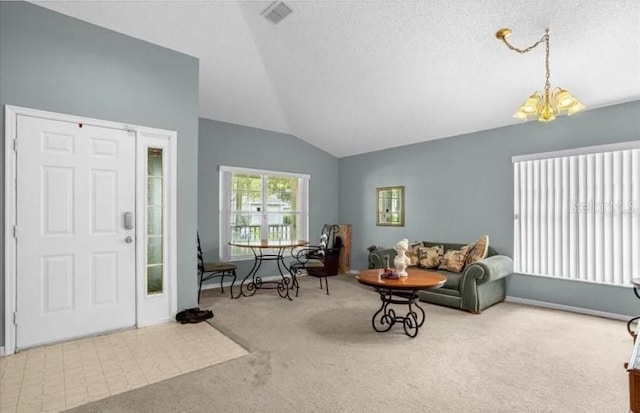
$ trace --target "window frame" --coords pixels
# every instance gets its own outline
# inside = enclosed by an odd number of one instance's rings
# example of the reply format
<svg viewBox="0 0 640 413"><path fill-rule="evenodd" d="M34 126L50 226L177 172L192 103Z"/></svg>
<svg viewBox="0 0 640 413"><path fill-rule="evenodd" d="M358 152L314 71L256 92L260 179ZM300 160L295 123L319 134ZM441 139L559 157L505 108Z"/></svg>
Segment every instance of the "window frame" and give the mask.
<svg viewBox="0 0 640 413"><path fill-rule="evenodd" d="M298 199L299 207L297 211L291 211L291 213L300 215L300 239L308 239L309 229L309 189L310 175L306 174L230 166L219 165L219 238L220 242L219 249L220 259L224 261L241 261L255 258L248 248L246 254L231 256L231 247L229 243L232 237L231 230L231 218L233 213L238 211L232 211L230 207L230 201L232 193L232 178L234 174L251 174L260 176L263 183L262 187L261 226L260 234L262 240L268 235L269 215L280 215L283 211L268 211L267 183L268 177L289 178L299 179L298 192Z"/></svg>

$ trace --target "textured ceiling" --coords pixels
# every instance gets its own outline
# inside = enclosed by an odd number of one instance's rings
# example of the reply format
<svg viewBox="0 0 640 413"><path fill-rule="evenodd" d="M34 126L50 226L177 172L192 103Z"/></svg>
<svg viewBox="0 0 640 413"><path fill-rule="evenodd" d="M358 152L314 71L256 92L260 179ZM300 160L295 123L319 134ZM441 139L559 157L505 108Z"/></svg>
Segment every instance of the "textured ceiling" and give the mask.
<svg viewBox="0 0 640 413"><path fill-rule="evenodd" d="M509 27L514 31L510 41L518 47L526 47L540 38L548 26L551 38L551 85L567 88L591 108L640 99L640 0L532 0L512 1L443 0L424 2L288 1L293 13L276 26L259 15L271 2L208 2L186 1L141 2L103 1L67 2L34 2L41 6L200 58L200 116L207 118L292 134L339 157L518 123L510 116L524 99L544 84L544 50L540 47L525 55L516 55L493 37L498 28Z"/></svg>

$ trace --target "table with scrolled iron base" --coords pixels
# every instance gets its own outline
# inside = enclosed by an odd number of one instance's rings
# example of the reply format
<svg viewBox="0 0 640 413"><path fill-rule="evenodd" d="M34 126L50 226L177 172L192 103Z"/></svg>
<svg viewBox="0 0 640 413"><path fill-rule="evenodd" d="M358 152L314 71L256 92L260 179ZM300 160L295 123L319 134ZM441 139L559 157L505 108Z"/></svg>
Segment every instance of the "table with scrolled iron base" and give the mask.
<svg viewBox="0 0 640 413"><path fill-rule="evenodd" d="M381 306L372 317L372 327L377 332L385 332L390 330L395 323L402 323L405 334L410 337L416 337L425 320L425 312L418 304L419 300L417 291L440 288L446 281L445 277L435 272L411 268L406 270L409 276L396 279L382 278L383 270L377 269L362 271L357 276L358 282L375 288L379 295L382 302ZM400 315L389 305L408 305L408 310L405 315Z"/></svg>
<svg viewBox="0 0 640 413"><path fill-rule="evenodd" d="M308 241L278 241L262 240L259 242L228 242L232 246L241 247L250 249L254 256L254 263L251 269L240 284L240 292L235 298L252 296L260 289L276 289L280 297L292 300L289 291L293 286L293 280L289 276L286 265L284 261L284 255L286 250L307 245ZM276 281L263 281L261 276L258 273L264 261L276 261L278 270L282 279ZM276 252L267 252L267 250L272 250Z"/></svg>
<svg viewBox="0 0 640 413"><path fill-rule="evenodd" d="M408 292L379 288L378 291L382 304L380 308L374 315L372 319L372 325L375 331L380 332L385 332L391 329L396 322L401 322L406 335L413 337L417 336L419 327L424 324L425 316L425 312L418 304L419 300L416 289ZM408 305L409 309L405 316L401 316L397 315L394 309L389 306L389 304L395 304ZM414 307L420 311L419 316Z"/></svg>
<svg viewBox="0 0 640 413"><path fill-rule="evenodd" d="M640 278L633 278L631 281L633 285L633 291L637 298L640 299ZM632 328L632 323L640 319L640 316L638 316L631 318L627 323L627 329L629 333L632 337L635 337L635 334Z"/></svg>

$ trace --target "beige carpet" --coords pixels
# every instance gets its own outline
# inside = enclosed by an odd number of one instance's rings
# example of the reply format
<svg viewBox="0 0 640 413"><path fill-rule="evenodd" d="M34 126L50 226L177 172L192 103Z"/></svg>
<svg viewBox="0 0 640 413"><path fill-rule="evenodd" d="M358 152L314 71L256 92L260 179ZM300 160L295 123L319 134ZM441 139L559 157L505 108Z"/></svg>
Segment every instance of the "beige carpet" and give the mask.
<svg viewBox="0 0 640 413"><path fill-rule="evenodd" d="M234 300L210 290L201 304L211 305L216 314L211 324L253 352L246 356L77 408L77 412L474 412L627 412L627 377L623 365L631 352L632 342L622 322L508 303L499 304L476 316L457 310L424 304L428 319L416 339L409 339L397 325L389 333L374 333L369 320L380 304L376 293L355 283L353 276L341 276L330 280L331 296L326 296L314 279L302 279L300 297L291 302L278 298L276 291L261 291L253 297Z"/></svg>

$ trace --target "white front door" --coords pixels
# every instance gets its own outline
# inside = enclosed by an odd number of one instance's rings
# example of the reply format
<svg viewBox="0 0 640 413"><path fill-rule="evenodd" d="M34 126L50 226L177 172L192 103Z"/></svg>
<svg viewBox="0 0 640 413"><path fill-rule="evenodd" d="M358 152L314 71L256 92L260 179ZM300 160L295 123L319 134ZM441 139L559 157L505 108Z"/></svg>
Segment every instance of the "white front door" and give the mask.
<svg viewBox="0 0 640 413"><path fill-rule="evenodd" d="M17 206L16 348L22 348L136 325L135 234L134 223L125 219L125 213L135 213L135 138L126 131L17 115Z"/></svg>

